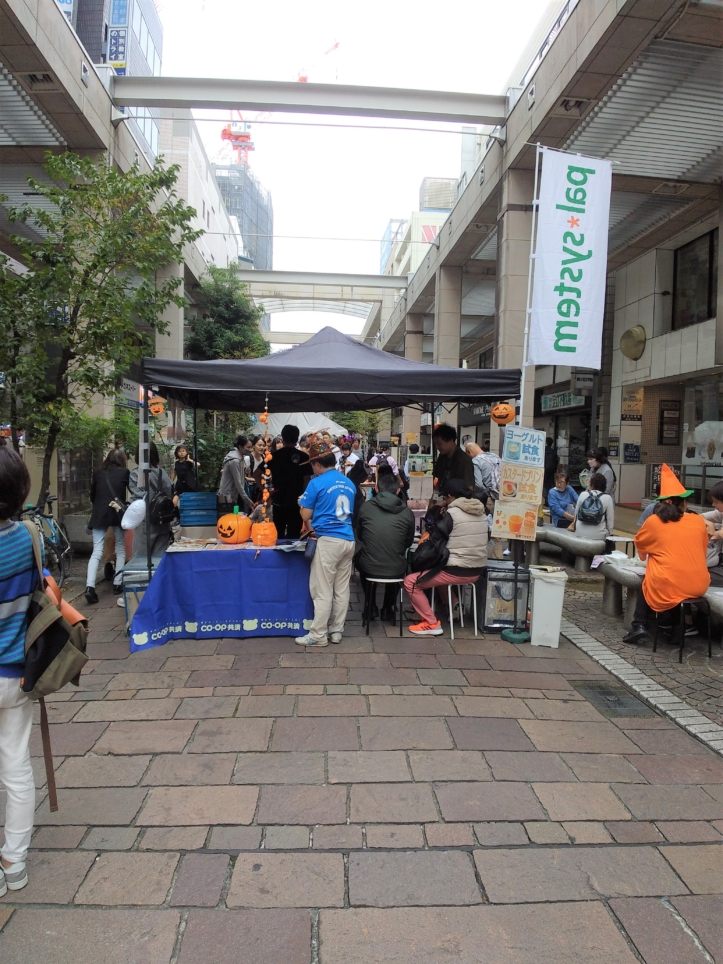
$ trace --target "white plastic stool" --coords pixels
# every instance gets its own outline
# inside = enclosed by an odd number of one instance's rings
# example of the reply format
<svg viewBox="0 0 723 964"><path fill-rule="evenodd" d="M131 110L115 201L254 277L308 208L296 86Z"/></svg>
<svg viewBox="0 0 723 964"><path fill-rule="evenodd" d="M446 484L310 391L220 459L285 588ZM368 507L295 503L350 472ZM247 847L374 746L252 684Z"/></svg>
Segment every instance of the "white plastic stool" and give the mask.
<svg viewBox="0 0 723 964"><path fill-rule="evenodd" d="M366 582L373 585L375 590L376 584L399 584L399 620L400 636L403 636L403 587L404 577L396 578L382 578L365 576ZM365 611L366 635L370 635L370 626L372 606L372 602L375 592L368 585L365 601Z"/></svg>
<svg viewBox="0 0 723 964"><path fill-rule="evenodd" d="M474 582L456 585L457 595L459 601L460 627L464 629L464 615L463 590L466 585L472 586L472 594L473 598L472 603L474 622L474 635L478 637L477 606L476 585L477 579ZM448 587L448 603L451 637L454 640L454 615L452 605L452 583ZM432 595L431 604L434 613L434 589L432 589Z"/></svg>

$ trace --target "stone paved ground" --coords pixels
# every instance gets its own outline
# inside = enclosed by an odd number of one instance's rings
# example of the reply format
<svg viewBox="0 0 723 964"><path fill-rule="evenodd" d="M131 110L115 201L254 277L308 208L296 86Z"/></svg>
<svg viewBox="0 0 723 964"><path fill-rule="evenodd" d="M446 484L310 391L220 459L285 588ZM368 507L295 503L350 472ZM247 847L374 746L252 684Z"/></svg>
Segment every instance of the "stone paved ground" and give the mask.
<svg viewBox="0 0 723 964"><path fill-rule="evenodd" d="M44 798L42 762L36 758L39 795L28 888L0 899L0 961L4 964L329 964L482 964L634 964L700 964L723 961L723 760L664 718L605 719L569 682L609 678L598 665L564 640L558 651L506 644L497 637L405 638L377 623L367 639L354 613L342 646L301 652L291 639L180 641L130 657L118 610L105 587L92 614L91 660L80 691L63 692L50 704L61 811L52 815ZM596 632L604 625L588 600L572 595L572 618Z"/></svg>
<svg viewBox="0 0 723 964"><path fill-rule="evenodd" d="M686 638L682 665L678 663L678 647L659 639L657 653L652 653L652 639L648 639L643 645L633 646L621 642L624 631L622 619L601 615L602 578L584 583L572 583L566 593L564 611L566 616L613 651L718 724L723 724L723 652L720 629L713 628L712 658L708 657L706 636L704 631L697 637ZM700 626L705 630L705 620Z"/></svg>

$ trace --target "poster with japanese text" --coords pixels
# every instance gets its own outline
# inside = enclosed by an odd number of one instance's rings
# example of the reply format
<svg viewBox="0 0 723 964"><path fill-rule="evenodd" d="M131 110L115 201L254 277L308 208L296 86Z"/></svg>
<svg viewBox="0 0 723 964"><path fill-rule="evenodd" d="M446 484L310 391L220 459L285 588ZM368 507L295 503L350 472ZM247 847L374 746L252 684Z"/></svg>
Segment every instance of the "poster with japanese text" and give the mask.
<svg viewBox="0 0 723 964"><path fill-rule="evenodd" d="M539 504L542 500L544 469L534 466L527 466L509 462L503 462L501 466L500 487L500 499L504 501L512 501Z"/></svg>
<svg viewBox="0 0 723 964"><path fill-rule="evenodd" d="M496 501L491 534L493 538L510 538L528 541L535 541L538 515L538 506L534 504L512 501L502 501L501 499Z"/></svg>
<svg viewBox="0 0 723 964"><path fill-rule="evenodd" d="M533 466L544 467L545 432L525 427L508 425L505 429L505 437L503 453L502 457L504 461L526 466Z"/></svg>

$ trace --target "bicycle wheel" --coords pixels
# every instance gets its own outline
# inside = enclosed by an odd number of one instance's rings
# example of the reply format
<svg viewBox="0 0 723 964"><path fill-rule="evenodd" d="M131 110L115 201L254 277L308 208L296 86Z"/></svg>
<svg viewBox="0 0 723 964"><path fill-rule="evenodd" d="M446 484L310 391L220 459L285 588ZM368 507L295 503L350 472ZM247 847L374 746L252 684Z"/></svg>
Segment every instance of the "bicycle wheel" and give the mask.
<svg viewBox="0 0 723 964"><path fill-rule="evenodd" d="M70 543L66 528L63 523L56 523L58 530L58 534L61 568L61 581L58 586L62 586L62 582L70 576L73 558L73 550Z"/></svg>

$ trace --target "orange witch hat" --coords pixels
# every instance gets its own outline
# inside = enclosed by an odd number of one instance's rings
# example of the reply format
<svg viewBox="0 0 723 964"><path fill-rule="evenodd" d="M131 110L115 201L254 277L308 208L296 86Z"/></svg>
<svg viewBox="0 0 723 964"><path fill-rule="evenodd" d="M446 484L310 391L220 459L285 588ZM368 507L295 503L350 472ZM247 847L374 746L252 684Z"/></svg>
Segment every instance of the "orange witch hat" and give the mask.
<svg viewBox="0 0 723 964"><path fill-rule="evenodd" d="M663 463L661 469L660 491L656 501L659 501L674 497L687 498L693 494L693 490L686 490L671 468L667 464Z"/></svg>

